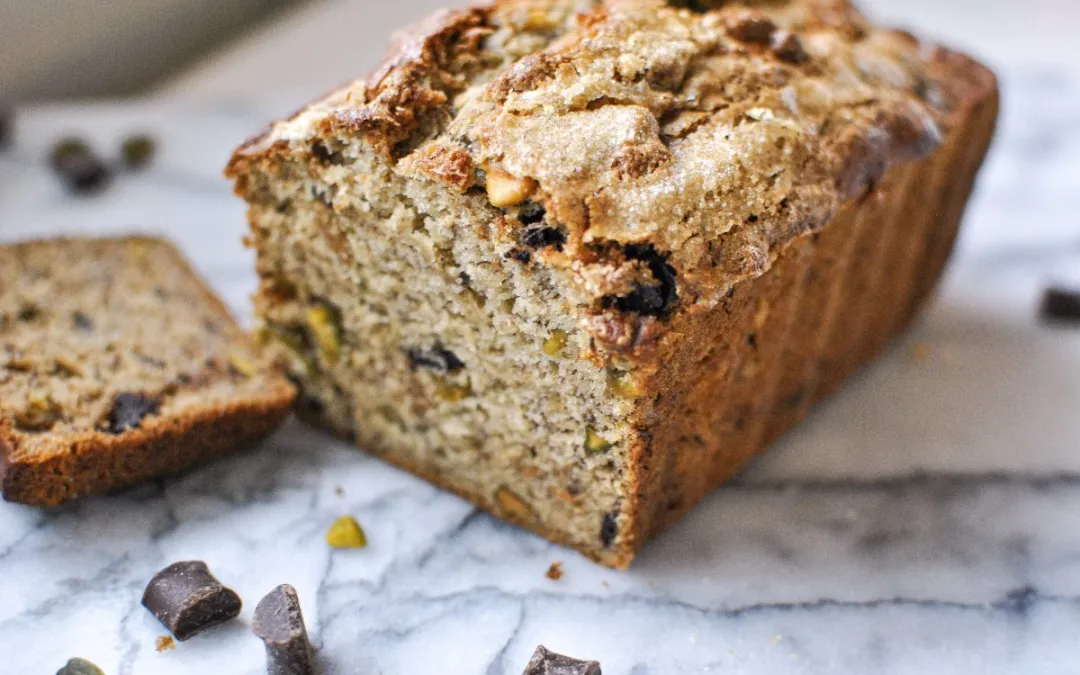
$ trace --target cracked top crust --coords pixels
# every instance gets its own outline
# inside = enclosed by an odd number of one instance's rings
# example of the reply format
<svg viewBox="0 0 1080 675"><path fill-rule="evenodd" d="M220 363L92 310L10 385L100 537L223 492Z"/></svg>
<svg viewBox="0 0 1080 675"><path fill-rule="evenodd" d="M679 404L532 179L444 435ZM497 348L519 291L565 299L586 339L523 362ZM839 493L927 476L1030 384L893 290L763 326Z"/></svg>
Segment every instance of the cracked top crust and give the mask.
<svg viewBox="0 0 1080 675"><path fill-rule="evenodd" d="M543 251L544 263L582 271L610 246L646 246L666 260L678 278L680 302L711 306L738 280L763 273L787 241L823 226L843 202L869 189L890 165L928 155L949 131L951 116L993 77L969 58L922 43L907 33L874 27L846 0L499 0L469 9L442 12L397 39L390 56L370 78L353 82L247 143L235 155L228 173L239 178L248 162L275 149L308 147L315 140L343 135L360 136L404 175L440 182L459 192L486 188L491 204L524 223L519 206L541 204L547 225L559 229L560 247Z"/></svg>

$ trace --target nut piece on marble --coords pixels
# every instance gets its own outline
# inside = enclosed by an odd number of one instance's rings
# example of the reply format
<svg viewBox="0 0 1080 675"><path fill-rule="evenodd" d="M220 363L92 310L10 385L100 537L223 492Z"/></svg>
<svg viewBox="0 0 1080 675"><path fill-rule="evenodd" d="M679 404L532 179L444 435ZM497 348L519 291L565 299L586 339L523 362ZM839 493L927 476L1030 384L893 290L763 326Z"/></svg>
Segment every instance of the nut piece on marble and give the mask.
<svg viewBox="0 0 1080 675"><path fill-rule="evenodd" d="M1080 290L1073 290L1057 287L1050 287L1045 291L1041 308L1041 314L1044 321L1051 323L1073 323L1080 324Z"/></svg>
<svg viewBox="0 0 1080 675"><path fill-rule="evenodd" d="M363 548L367 546L367 541L365 533L357 520L353 516L347 515L334 520L327 532L326 539L329 546L336 549Z"/></svg>
<svg viewBox="0 0 1080 675"><path fill-rule="evenodd" d="M105 675L101 669L91 662L81 658L76 657L71 659L58 671L56 675Z"/></svg>
<svg viewBox="0 0 1080 675"><path fill-rule="evenodd" d="M149 135L137 134L128 137L121 143L121 156L126 169L135 170L143 168L151 162L156 150L156 143Z"/></svg>
<svg viewBox="0 0 1080 675"><path fill-rule="evenodd" d="M287 584L282 584L271 591L259 602L254 613L252 629L255 635L263 641L266 651L268 675L315 675L315 660L304 622L297 594L294 588Z"/></svg>
<svg viewBox="0 0 1080 675"><path fill-rule="evenodd" d="M177 640L184 641L205 630L235 618L241 611L241 600L234 591L222 585L210 572L206 564L201 561L181 561L172 564L156 574L147 586L141 602L170 632Z"/></svg>
<svg viewBox="0 0 1080 675"><path fill-rule="evenodd" d="M539 646L530 660L522 675L602 675L599 662L594 661L584 661L549 651L544 646Z"/></svg>
<svg viewBox="0 0 1080 675"><path fill-rule="evenodd" d="M100 189L110 180L110 173L108 167L90 148L85 142L75 138L66 138L56 143L50 153L50 165L71 191L85 193Z"/></svg>

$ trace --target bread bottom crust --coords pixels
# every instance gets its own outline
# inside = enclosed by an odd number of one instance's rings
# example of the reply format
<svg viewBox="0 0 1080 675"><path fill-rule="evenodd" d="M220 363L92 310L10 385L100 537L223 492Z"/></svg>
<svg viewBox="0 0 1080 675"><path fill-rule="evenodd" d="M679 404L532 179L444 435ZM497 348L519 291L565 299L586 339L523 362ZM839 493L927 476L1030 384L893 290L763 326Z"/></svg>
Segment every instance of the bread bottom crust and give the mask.
<svg viewBox="0 0 1080 675"><path fill-rule="evenodd" d="M227 406L194 411L184 415L146 419L140 428L127 431L123 435L111 437L103 433L95 433L82 440L50 451L21 456L14 451L13 437L0 427L0 489L4 500L36 506L54 506L84 497L106 493L150 479L178 474L199 464L231 453L254 444L279 427L289 414L294 395L292 388L283 387L257 399L233 402Z"/></svg>

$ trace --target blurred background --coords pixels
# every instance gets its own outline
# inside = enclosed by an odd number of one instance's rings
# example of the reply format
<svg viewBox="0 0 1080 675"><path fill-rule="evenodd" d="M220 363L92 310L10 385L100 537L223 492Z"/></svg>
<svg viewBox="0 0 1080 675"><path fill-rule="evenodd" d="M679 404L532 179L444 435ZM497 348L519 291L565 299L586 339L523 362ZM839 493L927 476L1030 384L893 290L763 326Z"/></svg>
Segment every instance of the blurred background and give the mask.
<svg viewBox="0 0 1080 675"><path fill-rule="evenodd" d="M223 99L260 97L300 102L360 73L377 61L389 32L442 6L456 4L451 0L115 0L0 0L0 99L16 103L146 95ZM871 15L933 37L946 36L951 44L982 56L991 65L1049 65L1073 58L1075 29L1080 23L1080 1L1071 0L864 0L860 3Z"/></svg>

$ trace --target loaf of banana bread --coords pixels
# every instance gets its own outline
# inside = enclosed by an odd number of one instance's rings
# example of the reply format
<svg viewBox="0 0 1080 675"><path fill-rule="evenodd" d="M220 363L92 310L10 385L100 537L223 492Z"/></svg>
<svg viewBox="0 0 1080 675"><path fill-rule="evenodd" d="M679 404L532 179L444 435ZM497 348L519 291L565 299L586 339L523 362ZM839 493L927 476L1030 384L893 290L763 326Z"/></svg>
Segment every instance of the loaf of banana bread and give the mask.
<svg viewBox="0 0 1080 675"><path fill-rule="evenodd" d="M0 491L6 500L36 505L53 505L172 473L245 446L276 428L289 412L296 391L253 346L222 305L170 244L155 239L133 238L114 239L65 239L0 246Z"/></svg>
<svg viewBox="0 0 1080 675"><path fill-rule="evenodd" d="M949 254L967 197L992 135L997 113L996 78L973 60L901 32L874 27L846 0L500 0L440 14L402 36L377 72L332 93L239 147L226 171L247 203L261 286L256 301L262 329L301 383L304 413L347 439L500 515L611 566L625 567L647 539L664 529L782 433L901 330L928 294Z"/></svg>

